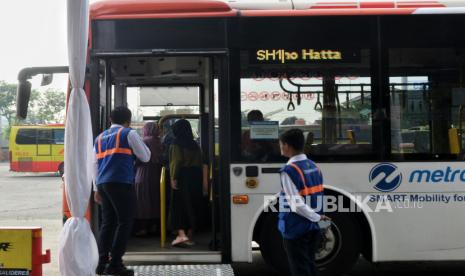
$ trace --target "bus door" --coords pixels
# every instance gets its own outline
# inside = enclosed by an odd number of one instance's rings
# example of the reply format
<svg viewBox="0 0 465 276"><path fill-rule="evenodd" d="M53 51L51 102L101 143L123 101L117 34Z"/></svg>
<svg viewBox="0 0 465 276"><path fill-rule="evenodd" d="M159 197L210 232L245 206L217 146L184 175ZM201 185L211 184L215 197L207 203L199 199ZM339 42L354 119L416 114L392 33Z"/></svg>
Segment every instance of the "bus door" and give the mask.
<svg viewBox="0 0 465 276"><path fill-rule="evenodd" d="M125 105L132 111L133 119L131 126L135 129L142 129L145 121L157 121L161 129L160 140L164 147L169 146L169 132L166 124L171 125L180 118L186 118L191 124L195 138L198 142L203 152L203 169L208 167L208 171L202 171L210 184L203 198L204 207L199 226L194 235L195 246L187 248L172 247L171 243L176 237L175 229L171 229L169 221L170 212L169 202L171 198L168 193L166 197L165 213L160 209L160 219L156 219L155 235L149 235L150 242L136 237L132 238L128 245L128 250L125 258L130 261L139 261L143 260L171 262L221 262L220 242L218 215L219 184L216 178L218 162L217 139L215 123L215 91L218 86L220 68L214 68L218 58L204 54L193 57L191 52L189 56L144 56L138 57L130 56L114 58L100 57L98 63L104 66L104 72L94 89L100 90L99 109L102 129L109 127L108 117L112 108L121 105ZM165 174L165 188L170 190L168 174ZM164 224L160 221L163 216L166 220ZM165 170L168 164L164 159ZM163 183L156 183L157 187ZM161 224L166 227L160 229ZM161 235L165 231L166 236Z"/></svg>
<svg viewBox="0 0 465 276"><path fill-rule="evenodd" d="M51 165L52 139L53 136L52 129L37 129L37 160L36 164L41 167L40 170L43 171L48 171L51 169Z"/></svg>

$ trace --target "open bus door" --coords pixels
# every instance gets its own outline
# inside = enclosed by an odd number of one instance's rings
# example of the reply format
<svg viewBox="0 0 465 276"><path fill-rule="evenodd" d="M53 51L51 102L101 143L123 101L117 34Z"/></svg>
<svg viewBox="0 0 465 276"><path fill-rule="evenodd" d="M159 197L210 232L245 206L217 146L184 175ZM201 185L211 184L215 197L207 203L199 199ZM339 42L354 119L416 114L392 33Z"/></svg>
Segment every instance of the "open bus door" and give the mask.
<svg viewBox="0 0 465 276"><path fill-rule="evenodd" d="M205 156L205 164L208 169L209 191L208 196L204 198L206 202L206 225L200 228L194 239L195 245L190 248L176 248L171 246L171 242L175 237L168 223L169 211L169 195L162 201L166 202L160 217L162 221L156 224L164 226L159 235L153 235L146 238L132 237L129 242L125 260L131 262L183 262L218 263L223 260L219 224L219 200L222 190L217 178L218 172L218 154L215 154L217 140L215 121L215 92L221 80L214 81L217 76L221 76L220 71L223 58L214 53L165 54L157 55L139 56L95 55L94 63L103 66L100 70L99 79L92 88L100 94L98 107L101 131L109 127L110 123L108 119L111 109L119 105L128 106L133 112L133 128L140 128L146 120L157 120L163 131L181 117L188 119L197 134L199 143ZM155 183L169 190L169 178L165 175L161 183ZM99 220L98 216L93 218L94 226L98 226ZM161 196L166 194L162 191Z"/></svg>

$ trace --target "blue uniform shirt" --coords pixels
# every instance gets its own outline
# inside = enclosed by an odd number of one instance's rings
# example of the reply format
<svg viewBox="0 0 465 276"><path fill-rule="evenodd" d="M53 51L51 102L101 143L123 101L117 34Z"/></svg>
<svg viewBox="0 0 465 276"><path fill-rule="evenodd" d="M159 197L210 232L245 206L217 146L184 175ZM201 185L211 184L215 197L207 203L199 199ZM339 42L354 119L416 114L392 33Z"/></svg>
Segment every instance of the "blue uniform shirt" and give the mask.
<svg viewBox="0 0 465 276"><path fill-rule="evenodd" d="M281 170L281 178L282 190L279 197L279 201L280 211L279 215L278 228L284 239L292 239L297 238L310 231L319 230L318 222L323 211L316 209L321 206L323 193L323 180L321 172L314 162L310 160L303 154L292 157L289 161Z"/></svg>
<svg viewBox="0 0 465 276"><path fill-rule="evenodd" d="M98 163L96 185L112 182L132 184L134 183L134 167L135 157L132 150L129 145L128 139L128 135L131 129L122 127L112 127L99 135L96 139L94 147L95 147L96 157Z"/></svg>

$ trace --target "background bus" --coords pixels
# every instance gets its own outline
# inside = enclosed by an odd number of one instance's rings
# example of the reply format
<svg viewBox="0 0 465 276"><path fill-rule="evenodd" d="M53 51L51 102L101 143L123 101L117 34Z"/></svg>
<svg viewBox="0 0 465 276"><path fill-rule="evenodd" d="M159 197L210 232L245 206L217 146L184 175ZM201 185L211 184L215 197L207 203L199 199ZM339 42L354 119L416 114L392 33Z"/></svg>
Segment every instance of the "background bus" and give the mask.
<svg viewBox="0 0 465 276"><path fill-rule="evenodd" d="M55 125L31 126L12 126L11 129L9 147L10 170L17 172L56 172L63 173L64 147L64 125L54 124Z"/></svg>
<svg viewBox="0 0 465 276"><path fill-rule="evenodd" d="M326 275L336 275L348 271L361 255L371 262L465 260L465 223L455 218L462 216L465 199L465 172L462 168L463 150L452 146L462 132L461 122L465 103L465 17L463 8L447 8L445 2L456 7L465 4L459 1L429 1L343 2L319 1L287 7L245 5L215 1L109 1L94 3L91 8L91 32L86 90L89 101L95 136L109 126L109 111L116 106L127 105L137 114L161 117L163 108L192 106L199 117L199 140L211 169L208 213L212 221L198 235L203 237L194 248L183 250L161 247L157 236L151 241L131 240L126 257L127 261L177 263L252 262L252 242L256 242L266 262L285 273L287 265L277 227L276 213L265 211L273 201L265 201L280 191L279 169L286 162L279 154L278 134L286 129L300 127L306 134L306 153L321 165L325 180L325 194L336 196L344 206L359 205L360 212L332 211L327 215L333 219L331 229L325 233L316 260ZM387 196L402 204L392 212L369 212L378 199ZM248 122L245 115L255 108L263 112L265 122ZM98 213L93 209L93 226L98 227ZM363 205L355 197L373 199Z"/></svg>

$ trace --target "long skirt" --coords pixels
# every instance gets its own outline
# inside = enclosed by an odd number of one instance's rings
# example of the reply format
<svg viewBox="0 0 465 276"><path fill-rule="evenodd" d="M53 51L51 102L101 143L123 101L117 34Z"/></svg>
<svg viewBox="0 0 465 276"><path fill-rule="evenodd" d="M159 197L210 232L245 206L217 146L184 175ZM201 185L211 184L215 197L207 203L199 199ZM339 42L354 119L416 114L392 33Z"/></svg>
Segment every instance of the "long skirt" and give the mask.
<svg viewBox="0 0 465 276"><path fill-rule="evenodd" d="M171 192L169 222L171 230L179 230L196 229L200 217L202 197L202 171L200 167L182 167L177 180L178 189Z"/></svg>
<svg viewBox="0 0 465 276"><path fill-rule="evenodd" d="M149 220L158 220L160 217L160 183L161 165L159 164L153 165L152 163L148 163L137 166L135 186L137 201L137 206L136 219Z"/></svg>

